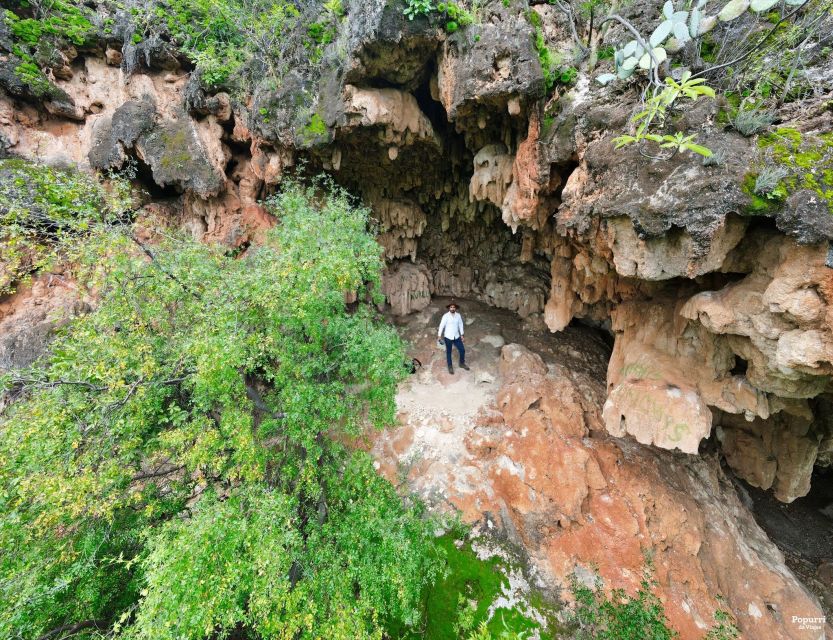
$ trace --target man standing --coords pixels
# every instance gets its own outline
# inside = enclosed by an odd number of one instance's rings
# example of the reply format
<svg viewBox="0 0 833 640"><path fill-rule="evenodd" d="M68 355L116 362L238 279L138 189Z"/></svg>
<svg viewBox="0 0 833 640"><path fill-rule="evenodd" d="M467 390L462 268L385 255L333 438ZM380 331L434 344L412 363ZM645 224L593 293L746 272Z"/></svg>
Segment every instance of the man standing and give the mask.
<svg viewBox="0 0 833 640"><path fill-rule="evenodd" d="M444 315L441 321L438 331L438 338L443 337L445 344L448 370L450 374L454 373L452 362L452 347L456 345L459 355L460 367L465 370L469 370L469 366L465 363L465 350L463 342L464 328L464 323L462 317L458 312L458 305L453 302L445 307L449 310Z"/></svg>

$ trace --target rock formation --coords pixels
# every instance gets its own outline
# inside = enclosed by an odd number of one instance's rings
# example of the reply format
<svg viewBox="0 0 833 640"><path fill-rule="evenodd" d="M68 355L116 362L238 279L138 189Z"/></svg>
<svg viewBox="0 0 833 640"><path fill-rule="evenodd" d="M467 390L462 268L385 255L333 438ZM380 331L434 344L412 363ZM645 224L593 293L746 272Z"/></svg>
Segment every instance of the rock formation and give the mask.
<svg viewBox="0 0 833 640"><path fill-rule="evenodd" d="M738 477L788 503L809 493L816 468L833 466L833 229L826 206L811 188L799 189L778 206L762 203L747 186L763 151L759 143L720 123L720 103L703 99L668 120L669 132L694 131L723 163L705 164L690 152L650 159L635 144L616 151L614 137L624 130L641 97L632 86L616 93L581 73L574 84L547 94L535 30L556 50L569 51L572 39L563 11L523 0L485 2L475 23L450 34L428 19L405 20L401 3L344 1L348 17L313 78L291 69L277 86L256 85L245 97L205 87L166 41L149 39L138 43L114 36L89 49L64 51L52 62L48 94L34 95L9 68L14 52L0 42L0 157L12 156L56 166L127 173L145 194L139 218L157 217L197 238L244 250L277 222L261 205L288 172L326 173L371 207L386 263L382 291L394 316L424 311L433 296L459 296L517 313L528 328L562 332L578 321L606 332L614 340L604 386L590 391L517 344L503 347L500 368L490 373L500 384L493 407L467 436L465 454L483 485L475 499L459 487L473 483L457 477L453 502L470 518L491 517L559 581L577 564L595 563L614 586L634 587L643 548L655 549L663 598L682 637L695 638L709 622L710 595L724 594L748 638L801 638L783 621L818 609L727 483L721 460ZM45 274L0 302L0 368L28 364L42 351L52 329L83 308L67 285ZM780 112L780 125L813 136L831 136L829 61L814 58L815 96ZM640 1L622 10L637 24L653 18L654 8Z"/></svg>
<svg viewBox="0 0 833 640"><path fill-rule="evenodd" d="M466 332L470 363L479 376L458 380L445 374L443 352L432 349L432 336L421 329L430 310L436 319L442 307L435 303L410 321L405 331L424 366L398 396L403 427L378 436L372 446L382 472L395 481L403 481L437 508L457 508L468 521L488 520L527 552L542 584L553 589L565 584L568 574L594 567L613 586L634 590L640 580L645 554L652 555L666 610L682 637L700 638L711 625L718 592L730 602L746 637L763 639L807 638L806 631L782 622L805 611L820 611L813 597L783 566L783 555L765 536L736 494L714 451L701 457L645 446L605 434L602 406L605 348L586 339L590 331L573 331L550 342L513 327L510 314L496 314L478 306L464 311L478 321ZM530 346L509 342L505 340L527 340Z"/></svg>

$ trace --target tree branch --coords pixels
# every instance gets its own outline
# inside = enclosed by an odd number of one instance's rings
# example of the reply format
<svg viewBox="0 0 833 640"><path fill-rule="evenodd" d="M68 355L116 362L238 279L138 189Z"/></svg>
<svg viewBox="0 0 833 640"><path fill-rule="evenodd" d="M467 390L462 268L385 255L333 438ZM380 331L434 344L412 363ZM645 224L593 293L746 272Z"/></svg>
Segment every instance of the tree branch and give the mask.
<svg viewBox="0 0 833 640"><path fill-rule="evenodd" d="M97 629L108 626L108 621L104 620L86 620L81 622L62 625L49 631L37 639L40 640L48 640L64 634L73 635L82 630L92 628Z"/></svg>
<svg viewBox="0 0 833 640"><path fill-rule="evenodd" d="M32 378L11 378L11 384L22 386L26 388L53 388L64 385L75 386L80 386L95 391L106 391L108 387L94 384L86 381L62 380L40 380Z"/></svg>
<svg viewBox="0 0 833 640"><path fill-rule="evenodd" d="M164 275L176 283L197 300L201 302L202 298L187 285L176 276L160 265L154 253L133 234L130 234L130 238L142 251L160 270Z"/></svg>
<svg viewBox="0 0 833 640"><path fill-rule="evenodd" d="M185 469L185 465L165 468L161 466L154 471L150 472L142 472L135 475L130 479L133 482L167 476L172 473L181 471Z"/></svg>

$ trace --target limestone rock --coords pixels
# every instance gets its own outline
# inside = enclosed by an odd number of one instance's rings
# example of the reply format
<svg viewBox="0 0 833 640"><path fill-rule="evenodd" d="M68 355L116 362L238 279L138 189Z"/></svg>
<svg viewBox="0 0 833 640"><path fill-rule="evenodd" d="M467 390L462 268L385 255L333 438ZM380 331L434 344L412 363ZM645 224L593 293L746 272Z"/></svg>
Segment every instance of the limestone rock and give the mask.
<svg viewBox="0 0 833 640"><path fill-rule="evenodd" d="M126 159L128 150L135 149L136 154L151 168L155 182L160 186L173 185L205 196L216 195L223 185L222 175L226 157L222 152L211 155L192 120L183 112L177 112L173 118L160 118L152 98L149 96L142 100L132 100L121 105L110 118L99 121L96 126L94 140L88 156L92 167L102 169L116 169L121 167ZM217 131L211 141L217 140L222 131Z"/></svg>
<svg viewBox="0 0 833 640"><path fill-rule="evenodd" d="M561 178L558 173L551 171L550 166L542 166L544 160L539 139L540 126L538 112L535 111L531 114L526 138L519 145L513 163L511 184L501 204L503 222L512 228L514 233L521 223L534 230L540 229L551 211L556 209L558 202L545 197L560 186Z"/></svg>
<svg viewBox="0 0 833 640"><path fill-rule="evenodd" d="M437 145L439 144L430 121L422 112L413 95L396 89L362 89L347 84L344 93L344 117L338 121L339 125L347 129L355 127L380 127L379 141L387 145L393 144L404 146L411 144L416 140L427 140Z"/></svg>
<svg viewBox="0 0 833 640"><path fill-rule="evenodd" d="M386 473L395 478L400 465L418 454L423 463L408 475L409 486L441 496L463 512L470 523L488 518L512 541L522 546L541 581L553 588L565 585L567 576L579 566L593 565L610 588L636 589L647 548L653 554L660 594L673 627L686 639L700 638L712 621L715 593L721 593L736 616L744 637L766 640L803 640L803 631L782 622L793 615L821 615L819 606L785 567L783 556L767 538L735 494L714 457L684 456L593 433L588 436L588 426L602 409L587 400L567 371L548 367L538 354L519 344L507 344L501 351L495 407L484 407L474 425L467 426L466 450L461 452L433 433L466 428L456 423L432 429L417 416L409 416L400 438L397 430L378 436L373 451ZM428 433L438 442L432 446Z"/></svg>
<svg viewBox="0 0 833 640"><path fill-rule="evenodd" d="M512 7L505 7L497 3L491 3L486 11L495 16L495 20L484 20L472 30L472 34L455 34L445 42L438 63L438 93L450 121L466 118L476 118L478 113L483 113L482 106L489 105L491 114L508 113L508 104L512 99L524 104L536 99L543 92L543 76L537 53L533 47L534 37L531 25L526 18Z"/></svg>
<svg viewBox="0 0 833 640"><path fill-rule="evenodd" d="M682 276L691 278L719 269L729 252L739 243L745 231L748 222L734 216L729 216L717 224L707 246L684 230L672 230L659 237L640 238L631 219L622 217L612 218L607 221L608 240L617 272L622 275L648 280L659 280Z"/></svg>
<svg viewBox="0 0 833 640"><path fill-rule="evenodd" d="M512 167L514 159L507 151L506 147L501 144L491 144L480 149L473 158L474 170L470 181L469 192L471 201L489 201L498 206L502 206L508 188L512 181Z"/></svg>
<svg viewBox="0 0 833 640"><path fill-rule="evenodd" d="M382 291L391 307L391 311L396 315L404 315L425 308L430 302L429 274L424 266L406 262L397 262L386 268L382 278Z"/></svg>
<svg viewBox="0 0 833 640"><path fill-rule="evenodd" d="M183 115L180 119L162 121L148 133L144 134L138 143L138 151L142 158L152 169L155 182L160 185L176 185L182 188L204 196L213 195L219 192L223 184L222 173L210 160L191 121Z"/></svg>
<svg viewBox="0 0 833 640"><path fill-rule="evenodd" d="M773 488L776 497L783 502L790 502L807 494L810 488L810 480L819 450L819 443L817 439L808 435L812 417L791 415L783 411L769 420L756 419L750 422L731 415L724 415L720 418L721 426L718 434L727 463L741 477L751 484L765 490Z"/></svg>
<svg viewBox="0 0 833 640"><path fill-rule="evenodd" d="M823 265L827 254L821 246L802 247L780 236L771 236L764 242L753 272L741 280L727 285L718 291L703 292L691 298L680 311L686 318L695 319L712 333L746 337L747 341L733 336L732 343L750 364L746 375L750 382L763 391L786 397L812 397L821 392L827 383L826 377L833 371L833 325L828 317L827 305L817 292L828 292L833 282L833 271Z"/></svg>
<svg viewBox="0 0 833 640"><path fill-rule="evenodd" d="M629 434L642 444L651 444L666 449L676 448L686 453L696 454L701 440L709 436L712 425L712 416L708 407L694 387L683 388L647 380L625 381L616 386L609 392L603 415L608 432L619 437Z"/></svg>
<svg viewBox="0 0 833 640"><path fill-rule="evenodd" d="M745 211L749 199L739 188L748 169L747 160L753 152L747 139L729 134L704 133L699 141L717 153L724 153L728 159L721 168L706 167L692 154L676 154L670 158L652 161L645 159L633 145L617 150L613 150L610 131L622 105L597 102L595 96L581 95L559 119L558 123L567 123L571 117L583 117L583 128L573 134L581 140L591 139L580 149L581 159L578 168L565 184L557 217L558 226L583 233L592 228L594 220L606 220L611 232L609 241L617 256L616 268L622 274L650 278L692 277L720 267L721 261L742 236L745 223L728 219L730 215ZM550 136L561 135L559 126L555 125Z"/></svg>
<svg viewBox="0 0 833 640"><path fill-rule="evenodd" d="M126 159L126 149L132 148L143 134L152 129L155 123L156 109L152 100L149 95L147 99L127 101L114 110L112 116L98 120L94 126L94 137L92 146L88 154L90 164L93 168L107 170L120 168Z"/></svg>
<svg viewBox="0 0 833 640"><path fill-rule="evenodd" d="M800 244L814 244L833 240L833 216L829 205L815 192L808 190L798 190L787 199L786 205L776 213L776 222L779 229L788 235L794 236Z"/></svg>
<svg viewBox="0 0 833 640"><path fill-rule="evenodd" d="M44 353L52 336L57 329L79 315L86 313L91 308L88 302L80 297L74 285L57 275L42 275L31 284L0 300L0 372L27 367Z"/></svg>
<svg viewBox="0 0 833 640"><path fill-rule="evenodd" d="M348 31L344 36L347 55L339 71L347 84L365 83L370 86L401 86L410 92L426 80L426 66L435 54L439 44L437 28L425 17L419 16L412 20L404 19L402 12L402 5L378 0L344 0L345 8L350 16Z"/></svg>
<svg viewBox="0 0 833 640"><path fill-rule="evenodd" d="M417 256L417 242L424 230L427 223L426 215L418 205L406 200L393 200L382 198L376 198L371 201L374 214L379 222L379 233L377 240L384 247L386 259L409 257L414 261Z"/></svg>

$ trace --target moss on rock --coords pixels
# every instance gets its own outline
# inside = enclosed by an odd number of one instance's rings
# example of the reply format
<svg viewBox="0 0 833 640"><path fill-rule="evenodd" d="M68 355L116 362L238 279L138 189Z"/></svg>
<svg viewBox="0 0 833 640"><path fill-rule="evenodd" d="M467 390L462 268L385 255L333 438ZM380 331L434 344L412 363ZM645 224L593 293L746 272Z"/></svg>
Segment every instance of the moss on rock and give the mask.
<svg viewBox="0 0 833 640"><path fill-rule="evenodd" d="M526 595L529 601L512 605L512 598L504 598L510 589L509 573L514 567L500 556L482 557L459 532L450 532L439 538L437 543L446 556L446 576L428 589L425 595L426 620L423 628L418 631L390 630L391 637L406 640L454 640L468 637L484 623L493 638L500 638L510 634L520 634L523 638L534 631L541 640L551 639L557 631L553 607L545 602L540 592L533 590Z"/></svg>
<svg viewBox="0 0 833 640"><path fill-rule="evenodd" d="M782 181L789 194L802 190L810 190L826 202L829 208L833 207L833 134L829 133L817 135L803 134L795 128L783 127L772 133L759 137L758 147L774 162L784 167L789 173Z"/></svg>

